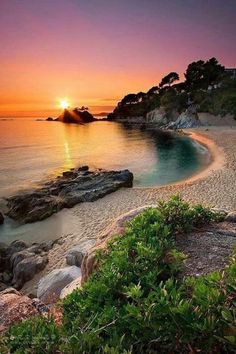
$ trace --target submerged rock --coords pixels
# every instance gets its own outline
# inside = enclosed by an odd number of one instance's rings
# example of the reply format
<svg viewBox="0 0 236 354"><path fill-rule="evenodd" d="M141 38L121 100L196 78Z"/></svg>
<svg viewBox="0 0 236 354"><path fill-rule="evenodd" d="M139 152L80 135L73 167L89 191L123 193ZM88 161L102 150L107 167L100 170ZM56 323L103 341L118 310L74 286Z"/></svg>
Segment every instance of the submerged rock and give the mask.
<svg viewBox="0 0 236 354"><path fill-rule="evenodd" d="M133 179L133 175L129 170L115 171L88 171L88 166L82 166L81 168L69 170L65 172L55 180L47 183L43 187L31 192L26 193L13 196L7 199L7 204L8 210L7 215L13 219L18 220L24 223L29 223L39 221L44 219L64 208L70 208L79 203L86 202L92 202L108 194L113 192L122 187L132 187Z"/></svg>
<svg viewBox="0 0 236 354"><path fill-rule="evenodd" d="M37 296L40 300L46 303L52 303L59 299L62 289L63 289L69 284L76 279L80 277L81 273L80 268L79 268L75 266L70 266L72 267L67 267L60 269L56 269L51 272L40 280L38 285Z"/></svg>

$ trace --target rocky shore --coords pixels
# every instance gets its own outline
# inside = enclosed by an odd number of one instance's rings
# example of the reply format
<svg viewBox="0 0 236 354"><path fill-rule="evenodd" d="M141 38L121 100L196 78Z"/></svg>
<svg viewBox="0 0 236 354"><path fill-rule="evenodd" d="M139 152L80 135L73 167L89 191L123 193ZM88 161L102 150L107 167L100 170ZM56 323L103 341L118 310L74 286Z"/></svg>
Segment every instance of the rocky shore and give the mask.
<svg viewBox="0 0 236 354"><path fill-rule="evenodd" d="M45 183L42 187L37 189L32 192L23 193L7 198L7 204L8 210L6 214L11 218L22 223L30 223L42 220L47 218L53 214L64 208L70 208L79 203L86 202L91 202L103 197L106 195L115 191L122 187L132 187L133 179L133 175L129 170L115 171L107 171L101 170L89 171L89 166L84 166L63 172L62 176L58 176L55 180ZM0 223L3 217L0 214Z"/></svg>

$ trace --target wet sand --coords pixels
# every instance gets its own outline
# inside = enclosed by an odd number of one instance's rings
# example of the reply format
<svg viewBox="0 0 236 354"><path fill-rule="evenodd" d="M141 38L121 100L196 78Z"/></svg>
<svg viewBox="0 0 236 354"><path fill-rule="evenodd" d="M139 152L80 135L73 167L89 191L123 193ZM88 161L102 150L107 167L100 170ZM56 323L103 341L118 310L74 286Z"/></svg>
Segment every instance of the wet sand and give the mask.
<svg viewBox="0 0 236 354"><path fill-rule="evenodd" d="M158 199L167 199L172 195L178 193L186 200L193 203L202 203L207 206L223 208L227 210L236 210L236 127L205 127L200 128L185 130L191 137L207 147L211 151L212 160L210 164L202 171L185 181L179 182L175 184L154 188L140 188L122 189L95 202L79 204L72 209L65 211L73 221L73 231L63 235L63 244L54 246L49 255L49 262L44 271L36 275L34 279L26 284L22 290L26 293L32 292L40 278L55 268L59 268L65 266L65 255L68 250L74 246L79 244L84 251L89 248L95 241L98 235L115 219L120 215L130 210L144 205L155 204Z"/></svg>

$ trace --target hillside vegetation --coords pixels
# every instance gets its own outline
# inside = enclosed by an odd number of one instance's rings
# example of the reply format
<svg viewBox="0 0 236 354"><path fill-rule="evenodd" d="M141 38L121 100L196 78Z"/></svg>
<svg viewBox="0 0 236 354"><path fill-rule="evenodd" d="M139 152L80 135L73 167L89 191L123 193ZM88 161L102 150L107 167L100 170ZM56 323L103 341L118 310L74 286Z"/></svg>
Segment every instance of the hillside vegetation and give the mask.
<svg viewBox="0 0 236 354"><path fill-rule="evenodd" d="M200 60L189 64L184 75L185 79L183 82L175 83L180 80L178 73L172 72L165 76L158 85L152 87L146 92L132 93L125 96L118 104L114 111L108 117L109 120L114 120L120 117L124 118L129 117L145 117L147 113L156 108L162 107L166 111L166 115L170 117L175 113L181 114L191 105L195 105L198 112L206 112L223 116L227 114L232 114L236 119L236 81L214 57L206 61Z"/></svg>
<svg viewBox="0 0 236 354"><path fill-rule="evenodd" d="M112 354L125 353L230 353L236 351L236 258L232 257L230 264L223 272L216 272L206 276L182 278L181 273L185 256L176 249L175 244L176 237L183 237L195 227L221 220L221 216L200 205L191 206L176 195L168 202L160 202L157 208L151 208L145 211L128 224L124 236L115 238L110 242L106 251L97 255L99 267L81 289L76 290L66 298L61 305L63 309L63 320L61 325L56 325L52 318L36 317L11 327L1 341L0 353L24 353L108 353Z"/></svg>

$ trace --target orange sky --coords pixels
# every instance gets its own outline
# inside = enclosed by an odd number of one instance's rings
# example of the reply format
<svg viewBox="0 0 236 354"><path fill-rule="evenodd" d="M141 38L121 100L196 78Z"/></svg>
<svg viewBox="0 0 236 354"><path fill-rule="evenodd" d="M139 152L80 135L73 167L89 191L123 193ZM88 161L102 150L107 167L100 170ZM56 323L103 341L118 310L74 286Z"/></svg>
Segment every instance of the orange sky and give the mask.
<svg viewBox="0 0 236 354"><path fill-rule="evenodd" d="M89 106L92 112L111 111L119 99L129 92L146 91L154 85L158 84L161 78L171 71L177 71L181 76L189 62L199 59L208 59L214 55L224 66L235 66L236 61L235 40L235 21L234 16L236 9L235 2L228 0L169 1L153 0L146 2L142 0L42 0L0 0L0 113L1 117L32 115L42 117L49 115L55 116L60 113L60 100L67 98L71 107L84 105Z"/></svg>

